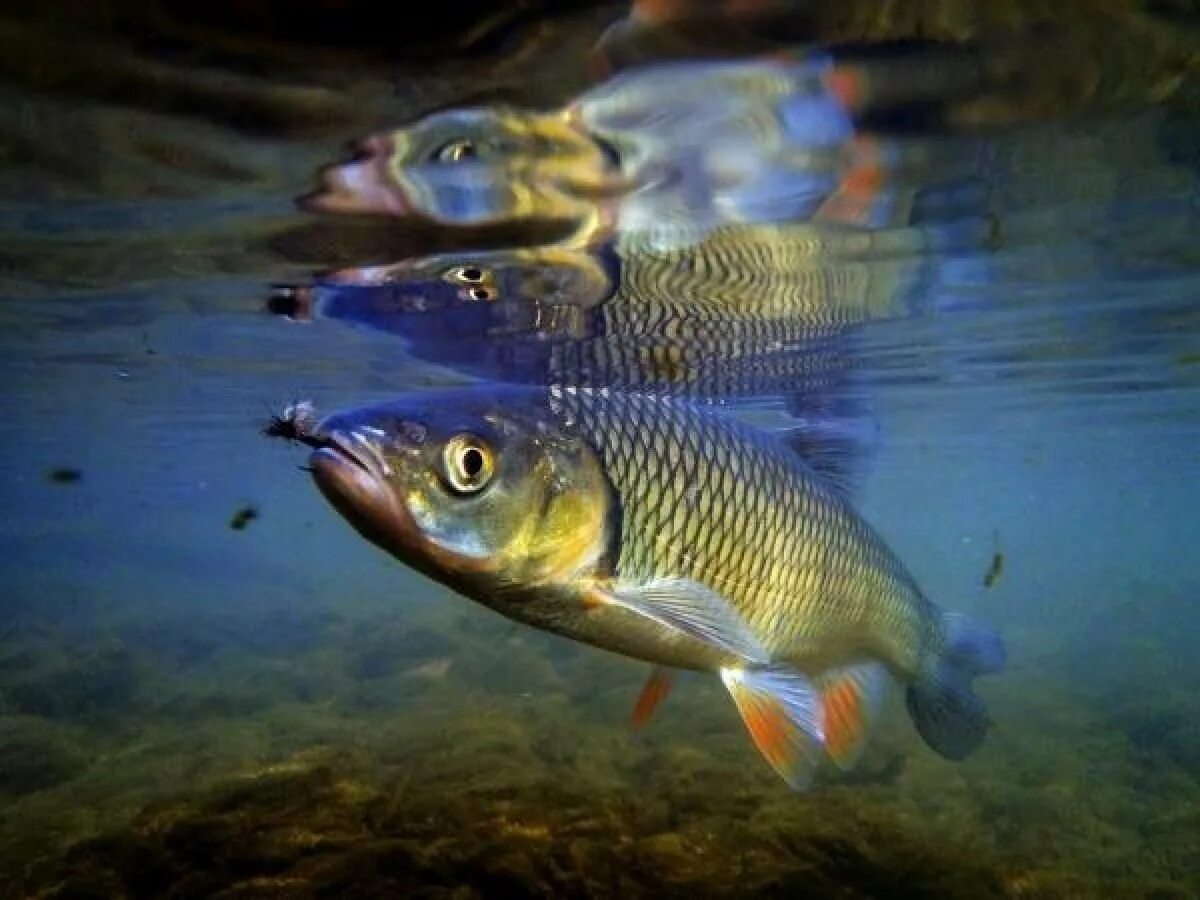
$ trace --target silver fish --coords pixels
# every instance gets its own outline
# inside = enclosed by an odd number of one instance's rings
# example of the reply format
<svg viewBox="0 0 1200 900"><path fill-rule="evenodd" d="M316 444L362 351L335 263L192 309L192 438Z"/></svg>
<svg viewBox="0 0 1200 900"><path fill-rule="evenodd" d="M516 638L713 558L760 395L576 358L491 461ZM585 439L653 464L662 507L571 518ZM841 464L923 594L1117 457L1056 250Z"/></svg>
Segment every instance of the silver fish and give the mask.
<svg viewBox="0 0 1200 900"><path fill-rule="evenodd" d="M846 770L857 762L892 681L906 684L907 707L924 740L944 757L962 759L981 742L989 725L983 704L971 688L972 677L1002 669L1005 648L997 635L931 603L879 535L854 511L840 490L816 474L801 457L763 432L685 401L607 390L470 388L421 395L326 418L309 433L315 482L330 501L364 536L409 565L515 620L657 665L638 712L642 716L665 694L666 667L710 671L722 677L760 753L793 788L805 788L824 759Z"/></svg>

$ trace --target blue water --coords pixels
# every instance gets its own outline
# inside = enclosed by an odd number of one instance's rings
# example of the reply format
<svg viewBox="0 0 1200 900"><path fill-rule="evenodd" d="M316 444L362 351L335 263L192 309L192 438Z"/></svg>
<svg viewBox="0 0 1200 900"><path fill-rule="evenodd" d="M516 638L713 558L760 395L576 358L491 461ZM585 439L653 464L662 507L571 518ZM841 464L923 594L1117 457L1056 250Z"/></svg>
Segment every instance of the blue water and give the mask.
<svg viewBox="0 0 1200 900"><path fill-rule="evenodd" d="M645 142L649 185L625 196L617 227L594 234L516 217L502 202L519 173L437 174L436 223L407 214L298 211L292 198L329 182L341 143L397 127L469 93L493 62L456 60L395 79L370 68L275 75L279 82L362 98L314 133L253 132L136 102L54 95L16 75L6 91L77 139L91 134L83 175L48 151L56 136L39 116L3 123L7 141L43 128L43 154L13 154L0 197L0 413L7 425L0 441L0 895L87 890L106 896L312 895L443 896L671 894L861 896L1195 896L1200 848L1199 609L1200 373L1200 126L1177 96L1010 111L982 125L918 122L912 107L876 122L824 104L803 104L786 139L807 154L803 178L756 159L764 138L721 132L723 94L672 111L672 92L633 97L672 125ZM361 539L311 485L302 448L261 434L270 417L299 399L329 413L444 384L547 380L546 347L576 347L518 296L474 306L421 268L433 253L509 266L511 253L569 239L611 277L668 248L700 244L731 221L773 229L811 222L820 238L872 237L817 259L814 272L860 268L892 286L887 309L801 340L767 338L743 359L723 345L705 356L705 388L687 382L688 369L584 368L580 383L684 394L782 435L804 420L851 459L854 507L878 530L934 602L992 624L1008 643L1008 671L979 684L993 724L982 750L954 764L926 749L896 703L860 770L794 796L757 757L716 678L684 678L650 728L632 735L626 723L646 665L514 625L412 571ZM828 222L814 213L838 181L822 153L852 133L883 150L884 187L863 219ZM554 43L524 44L501 69L536 109L550 109L615 85L571 69L559 87L537 76ZM266 304L274 285L313 286L313 315L272 316ZM595 12L550 23L584 47L614 18ZM586 316L581 337L602 348L638 343ZM399 265L390 287L352 285L362 266ZM153 156L126 135L158 129L179 157ZM815 366L821 378L757 377L763 363ZM249 174L234 176L195 158L239 161ZM605 123L628 136L640 121L631 115ZM693 146L680 120L707 138ZM187 61L168 60L186 84ZM647 329L646 345L672 342Z"/></svg>

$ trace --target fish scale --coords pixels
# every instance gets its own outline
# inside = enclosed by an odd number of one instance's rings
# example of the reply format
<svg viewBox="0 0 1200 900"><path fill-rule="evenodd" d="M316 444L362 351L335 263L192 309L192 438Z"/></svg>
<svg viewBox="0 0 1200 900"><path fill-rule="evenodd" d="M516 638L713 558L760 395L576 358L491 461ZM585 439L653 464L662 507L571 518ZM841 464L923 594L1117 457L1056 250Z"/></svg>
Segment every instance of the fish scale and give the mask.
<svg viewBox="0 0 1200 900"><path fill-rule="evenodd" d="M896 314L915 269L911 261L879 259L869 263L845 258L849 248L803 224L783 227L745 226L720 228L699 244L663 248L641 238L625 238L616 250L623 262L617 296L636 298L636 304L615 303L606 318L609 331L642 336L665 319L681 330L711 333L711 325L743 325L747 322L806 323L825 326L850 324Z"/></svg>
<svg viewBox="0 0 1200 900"><path fill-rule="evenodd" d="M614 574L621 580L643 582L666 576L686 578L709 584L725 596L772 652L799 665L812 664L814 643L821 640L821 657L833 650L826 638L834 634L888 660L898 671L912 672L935 635L936 612L869 526L850 511L842 498L788 450L731 421L699 413L689 405L652 396L566 388L554 391L553 407L598 449L622 510ZM691 489L700 505L688 513L683 500Z"/></svg>

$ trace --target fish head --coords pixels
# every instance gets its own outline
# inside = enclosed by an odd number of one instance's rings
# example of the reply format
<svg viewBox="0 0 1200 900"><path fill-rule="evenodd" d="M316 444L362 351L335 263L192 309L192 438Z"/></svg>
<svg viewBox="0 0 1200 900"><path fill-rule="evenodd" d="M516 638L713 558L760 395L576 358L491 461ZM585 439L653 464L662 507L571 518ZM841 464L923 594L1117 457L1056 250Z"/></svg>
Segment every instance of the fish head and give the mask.
<svg viewBox="0 0 1200 900"><path fill-rule="evenodd" d="M331 273L322 279L321 317L351 321L418 340L481 339L499 336L545 339L586 337L587 331L586 312L608 299L614 290L616 261L611 253L552 247L445 254L416 258L385 266L352 268Z"/></svg>
<svg viewBox="0 0 1200 900"><path fill-rule="evenodd" d="M459 107L432 112L403 127L375 138L375 151L388 157L393 167L437 165L449 168L477 163L502 163L514 160L539 160L588 166L604 164L608 161L602 150L566 116L558 112L545 112L498 105L486 107Z"/></svg>
<svg viewBox="0 0 1200 900"><path fill-rule="evenodd" d="M371 213L426 220L442 226L487 227L553 222L577 223L588 218L596 202L587 193L611 175L611 154L562 115L502 107L448 109L427 115L402 128L376 134L355 143L352 160L324 168L319 189L304 199L305 207L322 212Z"/></svg>
<svg viewBox="0 0 1200 900"><path fill-rule="evenodd" d="M474 598L496 607L547 586L568 586L603 567L610 545L611 489L591 446L560 424L538 398L545 390L467 388L421 394L328 417L316 425L310 466L317 485L328 500L363 536L410 566Z"/></svg>

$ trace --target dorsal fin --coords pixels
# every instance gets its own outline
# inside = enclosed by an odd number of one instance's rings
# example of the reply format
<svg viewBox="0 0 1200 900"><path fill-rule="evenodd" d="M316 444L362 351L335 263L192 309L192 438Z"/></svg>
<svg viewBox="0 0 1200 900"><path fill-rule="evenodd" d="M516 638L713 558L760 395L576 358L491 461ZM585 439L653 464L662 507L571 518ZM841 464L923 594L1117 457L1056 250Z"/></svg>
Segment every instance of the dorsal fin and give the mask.
<svg viewBox="0 0 1200 900"><path fill-rule="evenodd" d="M802 426L797 426L778 433L782 440L789 447L825 482L831 486L843 497L848 498L854 494L859 485L859 473L854 451L845 444Z"/></svg>
<svg viewBox="0 0 1200 900"><path fill-rule="evenodd" d="M802 401L796 404L800 408L790 410L791 418L779 428L773 430L779 439L800 456L811 469L842 496L850 498L861 485L865 460L869 458L879 441L879 424L873 416L858 408L831 410L818 408L814 410L804 408L806 404Z"/></svg>

